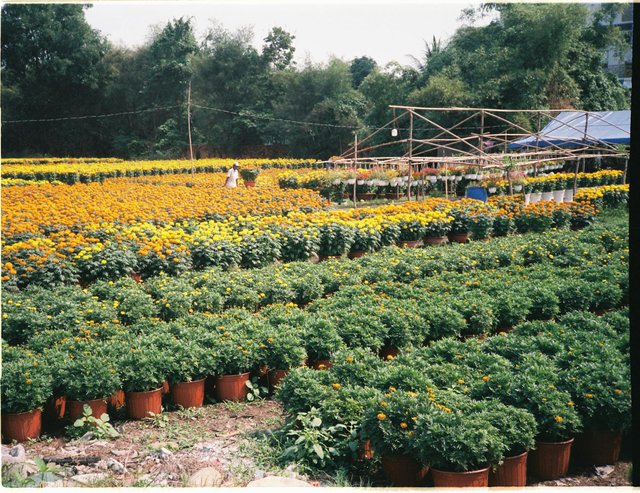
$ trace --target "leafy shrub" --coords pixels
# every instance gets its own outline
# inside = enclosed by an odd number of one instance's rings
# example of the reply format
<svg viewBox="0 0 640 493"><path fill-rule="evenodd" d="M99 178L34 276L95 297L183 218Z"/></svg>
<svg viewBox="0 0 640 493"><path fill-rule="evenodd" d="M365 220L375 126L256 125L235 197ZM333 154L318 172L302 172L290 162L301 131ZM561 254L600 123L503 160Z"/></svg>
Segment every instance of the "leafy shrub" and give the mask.
<svg viewBox="0 0 640 493"><path fill-rule="evenodd" d="M65 364L59 366L57 377L68 399L80 401L87 401L109 397L120 388L121 382L116 367L116 362L106 357L95 354L68 353Z"/></svg>
<svg viewBox="0 0 640 493"><path fill-rule="evenodd" d="M263 345L266 346L263 351L264 355L264 361L270 369L281 370L289 370L302 365L307 355L304 345L301 333L286 326L282 326L275 330L266 330L267 337L263 339Z"/></svg>
<svg viewBox="0 0 640 493"><path fill-rule="evenodd" d="M328 318L324 318L308 317L304 329L304 342L309 358L314 361L331 359L334 353L344 346L342 339L339 334L335 322Z"/></svg>
<svg viewBox="0 0 640 493"><path fill-rule="evenodd" d="M285 411L291 415L309 411L314 407L320 407L321 404L330 398L332 390L330 383L332 378L326 371L318 371L305 367L292 369L277 389L275 396L282 404Z"/></svg>
<svg viewBox="0 0 640 493"><path fill-rule="evenodd" d="M9 362L3 362L1 379L2 399L2 413L18 413L29 412L42 407L51 395L52 389L52 378L48 370L38 358L26 355Z"/></svg>

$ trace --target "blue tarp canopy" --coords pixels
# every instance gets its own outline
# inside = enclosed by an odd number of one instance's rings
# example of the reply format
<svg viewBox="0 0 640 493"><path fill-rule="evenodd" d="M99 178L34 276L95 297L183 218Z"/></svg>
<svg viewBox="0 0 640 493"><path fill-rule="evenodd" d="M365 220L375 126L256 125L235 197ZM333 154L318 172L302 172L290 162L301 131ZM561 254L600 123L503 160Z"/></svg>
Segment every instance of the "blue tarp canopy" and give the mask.
<svg viewBox="0 0 640 493"><path fill-rule="evenodd" d="M534 135L509 143L508 148L515 149L526 147L548 147L554 145L562 147L578 147L586 145L596 145L604 143L613 144L630 144L630 109L620 111L596 112L564 111L542 129L539 136Z"/></svg>

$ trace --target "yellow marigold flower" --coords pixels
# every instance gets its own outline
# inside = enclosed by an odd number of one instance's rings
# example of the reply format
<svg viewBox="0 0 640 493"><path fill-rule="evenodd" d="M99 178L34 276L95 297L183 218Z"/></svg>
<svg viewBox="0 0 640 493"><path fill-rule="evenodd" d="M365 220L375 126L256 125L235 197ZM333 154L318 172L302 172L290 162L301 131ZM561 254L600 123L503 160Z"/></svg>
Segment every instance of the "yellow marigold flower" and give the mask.
<svg viewBox="0 0 640 493"><path fill-rule="evenodd" d="M29 385L32 384L32 379L26 379L26 383Z"/></svg>
<svg viewBox="0 0 640 493"><path fill-rule="evenodd" d="M381 421L385 419L386 419L386 415L384 413L380 413L377 415L377 419Z"/></svg>
<svg viewBox="0 0 640 493"><path fill-rule="evenodd" d="M399 424L401 425L400 426L402 429L406 429L408 427L407 423L403 422Z"/></svg>
<svg viewBox="0 0 640 493"><path fill-rule="evenodd" d="M614 392L617 394L621 394L622 392L623 391L619 389L615 389Z"/></svg>
<svg viewBox="0 0 640 493"><path fill-rule="evenodd" d="M558 423L561 423L565 420L560 416L555 416L554 420Z"/></svg>
<svg viewBox="0 0 640 493"><path fill-rule="evenodd" d="M465 383L463 379L458 379L457 382L459 384L463 384Z"/></svg>
<svg viewBox="0 0 640 493"><path fill-rule="evenodd" d="M387 354L386 359L389 361L394 359L393 355L388 355Z"/></svg>
<svg viewBox="0 0 640 493"><path fill-rule="evenodd" d="M586 398L591 399L594 397L593 394L589 393L586 393L585 396Z"/></svg>
<svg viewBox="0 0 640 493"><path fill-rule="evenodd" d="M482 380L486 382L490 380L490 377L485 375L485 376L482 377Z"/></svg>
<svg viewBox="0 0 640 493"><path fill-rule="evenodd" d="M341 388L341 384L339 383L334 383L333 382L332 387L337 390Z"/></svg>
<svg viewBox="0 0 640 493"><path fill-rule="evenodd" d="M353 358L351 357L347 357L346 360L346 362L350 363L353 362Z"/></svg>
<svg viewBox="0 0 640 493"><path fill-rule="evenodd" d="M392 392L396 391L396 388L392 386L390 386L389 389L390 392Z"/></svg>

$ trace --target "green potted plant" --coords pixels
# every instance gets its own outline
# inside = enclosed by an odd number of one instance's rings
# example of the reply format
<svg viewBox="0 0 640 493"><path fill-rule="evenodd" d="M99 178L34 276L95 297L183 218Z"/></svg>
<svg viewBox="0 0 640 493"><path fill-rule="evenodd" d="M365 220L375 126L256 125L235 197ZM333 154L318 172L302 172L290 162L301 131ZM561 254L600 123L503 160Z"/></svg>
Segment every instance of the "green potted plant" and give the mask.
<svg viewBox="0 0 640 493"><path fill-rule="evenodd" d="M424 234L424 226L422 222L416 218L415 218L408 215L404 217L400 215L399 220L396 225L399 229L399 232L397 240L401 247L417 247Z"/></svg>
<svg viewBox="0 0 640 493"><path fill-rule="evenodd" d="M339 334L335 323L327 318L309 317L304 328L304 342L311 364L314 369L329 369L332 365L331 361L333 354L344 346L342 339Z"/></svg>
<svg viewBox="0 0 640 493"><path fill-rule="evenodd" d="M319 240L318 253L320 260L325 260L331 257L337 258L348 252L354 240L354 230L350 225L334 222L332 223L323 224L318 227Z"/></svg>
<svg viewBox="0 0 640 493"><path fill-rule="evenodd" d="M291 369L302 366L307 356L303 340L300 333L290 327L284 326L280 326L277 330L266 332L270 335L263 340L263 344L266 346L263 351L264 355L264 360L269 370L268 377L269 385L272 391L289 372Z"/></svg>
<svg viewBox="0 0 640 493"><path fill-rule="evenodd" d="M424 235L423 240L425 244L438 245L446 243L447 239L446 235L450 232L454 218L450 215L443 213L434 212L425 222L424 229Z"/></svg>
<svg viewBox="0 0 640 493"><path fill-rule="evenodd" d="M207 350L196 340L185 337L178 338L174 336L170 342L170 350L166 352L169 363L167 377L170 384L171 397L174 403L184 408L201 407L203 403L206 377L214 373L212 359L207 357Z"/></svg>
<svg viewBox="0 0 640 493"><path fill-rule="evenodd" d="M491 233L494 222L494 215L490 213L478 212L470 216L468 222L468 230L471 234L474 240L484 240L488 238Z"/></svg>
<svg viewBox="0 0 640 493"><path fill-rule="evenodd" d="M2 408L2 434L5 440L25 441L31 438L35 439L40 436L42 424L42 407L50 396L52 392L52 378L47 368L42 365L38 358L24 357L8 362L3 362L2 367L1 386Z"/></svg>
<svg viewBox="0 0 640 493"><path fill-rule="evenodd" d="M134 419L143 419L148 417L149 413L160 414L162 410L162 392L165 379L166 355L161 351L147 338L140 338L136 344L131 344L128 349L123 347L123 353L118 363L118 368L125 395L127 414Z"/></svg>
<svg viewBox="0 0 640 493"><path fill-rule="evenodd" d="M257 178L260 172L260 168L240 168L239 172L244 182L246 188L251 188L255 187Z"/></svg>
<svg viewBox="0 0 640 493"><path fill-rule="evenodd" d="M362 424L362 434L364 438L369 440L376 454L381 456L383 469L388 480L396 487L419 486L429 470L416 457L418 449L415 440L416 422L420 414L428 412L432 406L427 392L420 394L409 391L396 390L391 392L374 406L366 411Z"/></svg>
<svg viewBox="0 0 640 493"><path fill-rule="evenodd" d="M504 455L506 447L500 431L478 413L470 413L448 407L444 404L439 404L433 412L421 414L418 418L415 431L416 449L422 460L430 466L435 487L461 486L484 487L488 486L489 470L491 466L497 464ZM437 393L435 397L437 403L438 397Z"/></svg>
<svg viewBox="0 0 640 493"><path fill-rule="evenodd" d="M368 224L364 221L359 221L357 225L354 229L354 237L348 255L351 259L360 257L369 252L379 249L381 245L381 235L380 228L375 224Z"/></svg>
<svg viewBox="0 0 640 493"><path fill-rule="evenodd" d="M60 366L58 373L58 378L65 392L67 399L66 406L69 419L74 421L82 416L85 403L91 408L93 417L99 418L107 412L107 399L122 386L116 367L116 362L107 357L95 354L84 354L80 352L68 352L66 364Z"/></svg>
<svg viewBox="0 0 640 493"><path fill-rule="evenodd" d="M469 213L463 208L455 208L450 213L453 219L448 237L450 241L458 243L466 243L468 239L470 227L470 220Z"/></svg>
<svg viewBox="0 0 640 493"><path fill-rule="evenodd" d="M258 365L258 345L250 336L240 328L235 334L226 330L221 333L221 337L213 340L207 347L209 356L213 358L217 376L215 382L216 398L221 401L233 401L237 402L246 400L248 389L246 384L249 380L251 370Z"/></svg>

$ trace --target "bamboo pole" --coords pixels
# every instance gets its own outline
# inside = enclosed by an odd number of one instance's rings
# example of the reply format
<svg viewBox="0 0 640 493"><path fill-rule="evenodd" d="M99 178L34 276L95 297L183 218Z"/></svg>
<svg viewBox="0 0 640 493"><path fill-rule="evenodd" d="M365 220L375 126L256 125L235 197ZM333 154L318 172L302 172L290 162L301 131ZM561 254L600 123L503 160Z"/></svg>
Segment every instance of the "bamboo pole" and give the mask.
<svg viewBox="0 0 640 493"><path fill-rule="evenodd" d="M194 177L195 173L195 167L194 162L192 141L191 128L191 123L190 125L191 117L191 81L189 81L188 92L187 116L189 148L190 150L191 169L192 177Z"/></svg>
<svg viewBox="0 0 640 493"><path fill-rule="evenodd" d="M355 135L354 146L354 157L353 166L354 172L353 195L352 197L354 209L358 208L357 207L356 187L357 185L357 164L358 142L358 136L356 131Z"/></svg>
<svg viewBox="0 0 640 493"><path fill-rule="evenodd" d="M409 133L410 131L409 142L409 170L407 191L407 195L408 201L411 201L411 196L412 174L412 170L413 166L412 162L413 144L413 113L411 110L410 115L410 128Z"/></svg>

